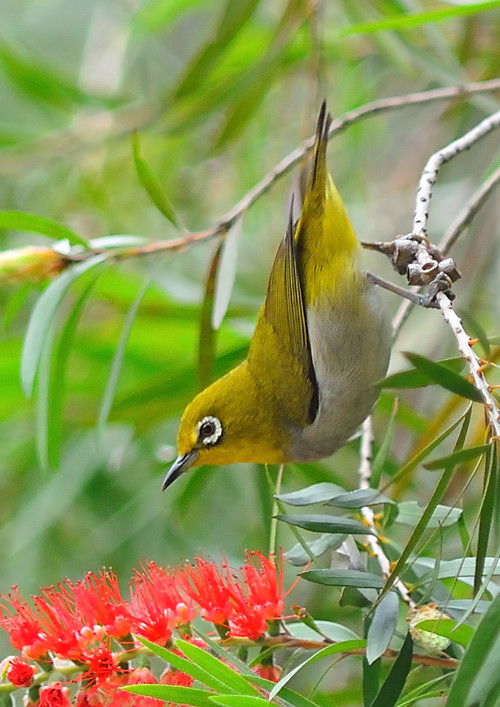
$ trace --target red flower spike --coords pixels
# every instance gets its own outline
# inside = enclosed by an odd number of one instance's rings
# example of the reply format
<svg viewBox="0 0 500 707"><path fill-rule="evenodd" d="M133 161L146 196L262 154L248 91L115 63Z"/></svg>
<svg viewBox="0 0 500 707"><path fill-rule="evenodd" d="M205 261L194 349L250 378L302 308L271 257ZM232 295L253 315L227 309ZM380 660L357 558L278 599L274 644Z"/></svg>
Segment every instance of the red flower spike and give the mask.
<svg viewBox="0 0 500 707"><path fill-rule="evenodd" d="M2 596L2 600L6 603L0 604L0 626L9 633L10 643L17 649L24 652L28 658L36 660L46 658L47 650L44 643L44 638L40 633L39 617L28 604L24 597L17 592L17 587L13 587L13 595Z"/></svg>
<svg viewBox="0 0 500 707"><path fill-rule="evenodd" d="M167 668L162 674L159 682L162 684L177 686L189 687L193 684L194 680L192 677L180 670L177 670L173 668Z"/></svg>
<svg viewBox="0 0 500 707"><path fill-rule="evenodd" d="M91 626L98 624L102 626L107 634L117 639L125 638L130 632L133 620L129 606L121 597L118 580L115 574L109 571L103 571L97 576L93 573L88 573L83 581L70 586L75 598L76 608L83 621Z"/></svg>
<svg viewBox="0 0 500 707"><path fill-rule="evenodd" d="M52 683L52 684L44 686L40 689L40 697L38 707L73 707L68 697L69 689L60 683Z"/></svg>
<svg viewBox="0 0 500 707"><path fill-rule="evenodd" d="M274 620L281 617L284 609L283 594L283 577L282 572L278 570L274 561L257 552L247 553L246 554L247 563L242 569L245 584L248 589L248 597L255 607L263 611L265 620ZM252 562L252 558L256 558L260 564L260 569L256 568Z"/></svg>
<svg viewBox="0 0 500 707"><path fill-rule="evenodd" d="M189 598L198 604L201 610L200 615L207 621L220 626L227 626L229 617L232 611L232 593L227 584L227 579L214 563L200 558L196 558L196 565L187 564L175 571L175 577L178 584Z"/></svg>
<svg viewBox="0 0 500 707"><path fill-rule="evenodd" d="M275 665L269 665L257 664L253 669L256 674L260 677L268 680L272 682L276 683L280 680L282 671L280 667Z"/></svg>
<svg viewBox="0 0 500 707"><path fill-rule="evenodd" d="M190 602L186 604L186 598L180 591L174 575L160 567L155 562L150 562L141 572L137 572L131 590L131 613L133 617L132 631L137 634L157 643L164 645L170 640L173 628L187 625L196 617L196 612Z"/></svg>
<svg viewBox="0 0 500 707"><path fill-rule="evenodd" d="M9 660L6 675L10 682L17 687L29 687L32 683L33 677L37 670L21 657L15 657Z"/></svg>

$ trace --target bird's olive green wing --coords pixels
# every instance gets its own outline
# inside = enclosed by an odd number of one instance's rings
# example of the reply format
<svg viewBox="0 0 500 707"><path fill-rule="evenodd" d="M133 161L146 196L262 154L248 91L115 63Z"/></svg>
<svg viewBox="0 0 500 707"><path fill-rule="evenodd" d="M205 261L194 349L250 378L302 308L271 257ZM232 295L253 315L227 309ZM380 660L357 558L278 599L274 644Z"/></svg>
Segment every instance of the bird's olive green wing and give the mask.
<svg viewBox="0 0 500 707"><path fill-rule="evenodd" d="M266 299L259 318L248 356L249 364L253 370L265 370L267 378L272 378L274 390L282 399L283 412L296 419L297 423L305 426L314 420L318 406L318 395L309 339L305 305L297 260L296 244L292 216L292 204L287 232L277 252L270 276ZM296 405L296 412L289 410Z"/></svg>

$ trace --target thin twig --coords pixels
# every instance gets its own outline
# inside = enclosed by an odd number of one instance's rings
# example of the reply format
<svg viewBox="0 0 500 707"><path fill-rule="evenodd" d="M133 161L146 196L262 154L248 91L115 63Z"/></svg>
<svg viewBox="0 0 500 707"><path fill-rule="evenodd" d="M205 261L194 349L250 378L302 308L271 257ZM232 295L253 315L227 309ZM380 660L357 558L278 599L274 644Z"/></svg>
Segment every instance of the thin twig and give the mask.
<svg viewBox="0 0 500 707"><path fill-rule="evenodd" d="M371 470L372 448L373 435L371 415L364 422L362 427L360 451L359 482L359 488L364 489L370 489ZM390 563L384 552L378 537L378 532L375 523L374 513L371 507L366 506L361 509L361 513L367 526L373 531L374 535L367 535L367 542L373 555L376 557L382 571L384 578L388 578L391 572ZM413 608L415 605L406 587L402 581L398 579L394 585L404 601Z"/></svg>
<svg viewBox="0 0 500 707"><path fill-rule="evenodd" d="M445 255L447 255L470 223L494 190L500 183L500 167L498 167L490 176L472 195L454 221L449 227L438 245L438 249ZM396 339L402 327L407 320L416 303L408 299L403 299L393 318L392 323L395 340ZM413 294L418 294L422 292L424 288L420 288Z"/></svg>
<svg viewBox="0 0 500 707"><path fill-rule="evenodd" d="M306 156L312 149L315 136L311 136L284 158L236 203L231 209L218 219L212 228L198 232L187 232L180 238L168 241L161 241L142 246L121 249L116 257L120 259L155 253L167 250L179 250L188 248L195 243L227 232L237 220L281 178ZM500 78L492 80L412 93L400 96L378 99L346 113L332 122L329 134L329 139L341 132L354 123L379 113L431 102L452 99L483 92L489 92L500 89ZM79 254L80 258L89 256L89 253Z"/></svg>
<svg viewBox="0 0 500 707"><path fill-rule="evenodd" d="M500 110L481 122L462 136L437 152L429 159L423 171L417 191L417 199L412 232L414 236L425 236L428 217L428 206L439 169L443 164L470 147L494 129L500 127ZM457 341L458 347L468 365L470 374L483 400L491 429L491 433L494 438L500 439L500 412L497 406L489 385L482 372L482 363L471 347L471 337L465 332L461 320L453 309L451 299L443 292L438 292L436 298L445 320L450 327ZM416 253L416 258L422 268L426 267L432 258L427 249L425 241L422 241Z"/></svg>

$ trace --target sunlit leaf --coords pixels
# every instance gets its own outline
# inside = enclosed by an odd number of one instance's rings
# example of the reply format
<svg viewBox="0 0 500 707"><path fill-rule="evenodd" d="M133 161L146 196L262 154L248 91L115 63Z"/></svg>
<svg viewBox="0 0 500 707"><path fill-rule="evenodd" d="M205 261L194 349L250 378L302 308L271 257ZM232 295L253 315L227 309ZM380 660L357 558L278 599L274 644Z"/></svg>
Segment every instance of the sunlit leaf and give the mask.
<svg viewBox="0 0 500 707"><path fill-rule="evenodd" d="M457 620L441 618L439 619L423 620L415 624L415 628L437 634L463 646L467 647L474 635L475 631L472 627L465 624L457 626Z"/></svg>
<svg viewBox="0 0 500 707"><path fill-rule="evenodd" d="M457 4L453 7L432 9L426 12L395 15L384 19L352 26L340 30L340 35L359 34L365 34L390 30L396 31L411 28L418 27L425 24L438 22L452 19L457 17L479 13L498 8L498 0L491 0L484 2L476 2L461 4Z"/></svg>
<svg viewBox="0 0 500 707"><path fill-rule="evenodd" d="M161 213L175 226L180 225L173 208L170 203L157 177L147 162L141 154L138 134L133 132L132 139L132 147L135 166L141 183L153 202Z"/></svg>
<svg viewBox="0 0 500 707"><path fill-rule="evenodd" d="M120 689L133 694L140 695L175 704L181 704L192 705L195 707L209 707L214 703L209 699L212 693L203 690L190 687L156 684L138 684L125 686Z"/></svg>
<svg viewBox="0 0 500 707"><path fill-rule="evenodd" d="M0 211L0 228L36 233L47 236L53 239L67 239L72 245L80 245L88 247L87 243L84 239L67 227L53 220L30 213L18 211Z"/></svg>

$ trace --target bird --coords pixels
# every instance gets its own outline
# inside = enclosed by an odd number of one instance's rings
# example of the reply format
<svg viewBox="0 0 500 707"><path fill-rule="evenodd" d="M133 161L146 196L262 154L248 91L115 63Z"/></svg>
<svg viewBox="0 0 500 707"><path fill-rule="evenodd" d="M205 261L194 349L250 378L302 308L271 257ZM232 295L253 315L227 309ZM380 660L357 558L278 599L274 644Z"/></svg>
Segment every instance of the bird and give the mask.
<svg viewBox="0 0 500 707"><path fill-rule="evenodd" d="M298 221L294 224L292 203L286 231L275 256L266 293L245 360L199 393L187 406L180 421L177 440L178 456L166 474L163 484L164 490L185 472L194 467L249 462L265 464L312 461L328 457L349 440L370 412L379 395L375 383L385 376L389 363L392 333L390 323L376 286L360 266L361 245L357 239L339 194L327 169L326 158L331 119L323 100L318 118L310 173Z"/></svg>

